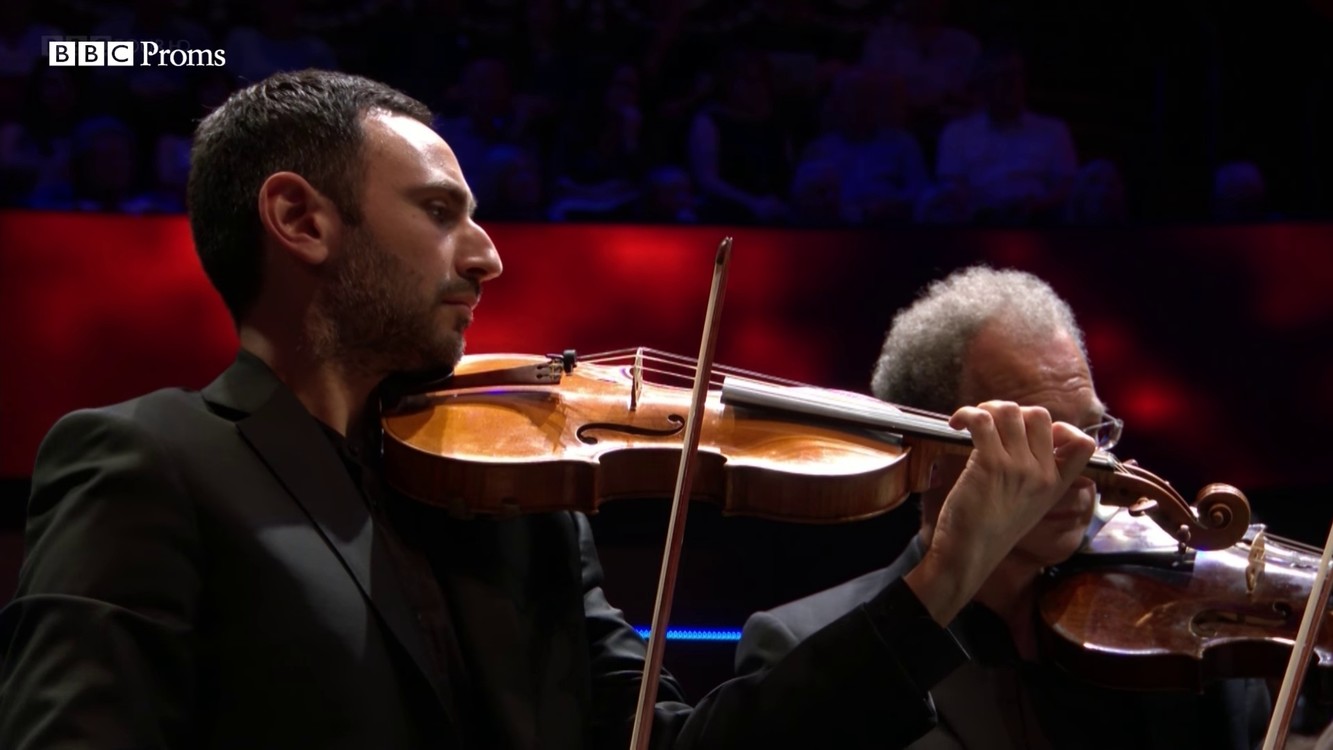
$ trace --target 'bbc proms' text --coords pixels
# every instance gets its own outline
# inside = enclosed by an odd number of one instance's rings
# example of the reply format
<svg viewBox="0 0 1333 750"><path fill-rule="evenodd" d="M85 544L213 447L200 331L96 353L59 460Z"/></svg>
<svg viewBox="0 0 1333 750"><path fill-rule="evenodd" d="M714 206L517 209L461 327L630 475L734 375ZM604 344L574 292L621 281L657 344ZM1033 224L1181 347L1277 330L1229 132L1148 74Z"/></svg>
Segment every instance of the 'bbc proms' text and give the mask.
<svg viewBox="0 0 1333 750"><path fill-rule="evenodd" d="M110 41L48 40L47 57L49 66L145 66L168 67L217 67L226 65L225 50L194 49L165 47L155 41Z"/></svg>

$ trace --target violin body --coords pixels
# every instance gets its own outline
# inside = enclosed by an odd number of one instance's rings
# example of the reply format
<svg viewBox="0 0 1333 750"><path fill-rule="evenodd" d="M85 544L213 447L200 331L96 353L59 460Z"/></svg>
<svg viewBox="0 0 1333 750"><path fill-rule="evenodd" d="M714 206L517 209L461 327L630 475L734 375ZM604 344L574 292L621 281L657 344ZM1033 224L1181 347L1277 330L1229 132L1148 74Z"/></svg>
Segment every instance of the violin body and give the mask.
<svg viewBox="0 0 1333 750"><path fill-rule="evenodd" d="M687 388L645 382L630 363L615 366L583 362L553 383L446 387L383 418L385 475L396 489L420 501L443 507L459 515L503 515L573 509L593 514L602 501L639 497L668 497L678 472L691 393ZM813 523L846 521L870 517L894 508L916 489L911 451L894 436L852 426L819 425L816 420L722 404L716 391L708 393L691 499L718 503L725 513ZM463 357L454 377L464 385L468 375L540 365L548 358L534 355L498 354Z"/></svg>
<svg viewBox="0 0 1333 750"><path fill-rule="evenodd" d="M1091 552L1082 553L1047 580L1038 605L1043 646L1060 665L1090 681L1117 688L1149 690L1200 690L1210 682L1231 678L1281 678L1284 672L1318 571L1319 554L1268 535L1262 525L1253 525L1241 541L1226 549L1181 552L1170 537L1146 520L1120 511L1090 544ZM1314 666L1333 667L1333 628L1326 627L1333 614L1325 609L1314 651Z"/></svg>

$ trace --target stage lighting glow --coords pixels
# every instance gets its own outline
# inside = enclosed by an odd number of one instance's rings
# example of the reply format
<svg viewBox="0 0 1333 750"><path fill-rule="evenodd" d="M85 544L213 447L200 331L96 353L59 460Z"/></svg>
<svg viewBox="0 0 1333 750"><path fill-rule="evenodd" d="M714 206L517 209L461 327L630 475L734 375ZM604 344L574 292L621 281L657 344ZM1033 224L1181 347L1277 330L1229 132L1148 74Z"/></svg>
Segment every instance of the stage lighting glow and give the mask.
<svg viewBox="0 0 1333 750"><path fill-rule="evenodd" d="M740 640L741 633L740 629L714 628L668 628L666 640L721 642L735 642ZM644 638L648 638L652 628L644 626L635 626L635 630Z"/></svg>

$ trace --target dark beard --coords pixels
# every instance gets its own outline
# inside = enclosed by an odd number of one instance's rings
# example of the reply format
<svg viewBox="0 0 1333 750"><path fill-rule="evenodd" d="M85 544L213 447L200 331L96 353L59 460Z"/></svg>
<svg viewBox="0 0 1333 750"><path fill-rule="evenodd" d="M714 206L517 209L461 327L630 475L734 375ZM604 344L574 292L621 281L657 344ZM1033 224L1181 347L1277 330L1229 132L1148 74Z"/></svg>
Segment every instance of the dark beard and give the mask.
<svg viewBox="0 0 1333 750"><path fill-rule="evenodd" d="M441 330L435 320L441 300L450 295L476 292L476 282L466 278L443 284L430 296L423 299L421 289L426 286L422 275L401 259L384 249L367 227L353 229L343 252L328 270L328 282L316 298L316 310L322 319L315 327L319 333L313 343L317 356L361 374L381 377L396 373L421 373L452 370L463 354L465 322L454 330Z"/></svg>

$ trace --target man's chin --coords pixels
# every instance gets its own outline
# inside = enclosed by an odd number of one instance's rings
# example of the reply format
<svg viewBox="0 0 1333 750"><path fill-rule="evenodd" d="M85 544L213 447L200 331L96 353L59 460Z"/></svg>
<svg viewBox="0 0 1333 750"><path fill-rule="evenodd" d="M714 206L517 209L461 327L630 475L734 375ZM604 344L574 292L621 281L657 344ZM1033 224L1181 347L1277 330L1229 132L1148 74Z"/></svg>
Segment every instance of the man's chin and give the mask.
<svg viewBox="0 0 1333 750"><path fill-rule="evenodd" d="M431 346L422 346L416 349L413 356L400 357L392 372L393 376L411 379L428 378L442 373L447 374L455 369L463 355L464 343L461 335L444 340L432 342Z"/></svg>
<svg viewBox="0 0 1333 750"><path fill-rule="evenodd" d="M420 369L427 372L438 372L443 370L452 371L462 359L464 352L464 339L459 335L446 342L442 342L431 350L422 360Z"/></svg>
<svg viewBox="0 0 1333 750"><path fill-rule="evenodd" d="M441 355L421 356L418 361L401 365L390 372L382 385L385 392L395 398L406 394L427 392L445 387L448 379L452 374L461 358L461 349L455 353L446 353Z"/></svg>

